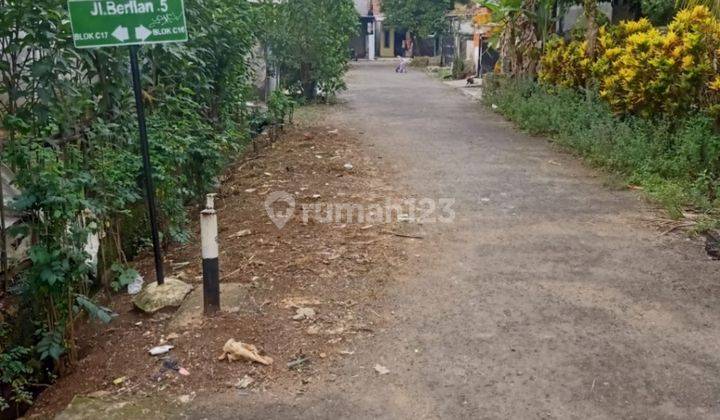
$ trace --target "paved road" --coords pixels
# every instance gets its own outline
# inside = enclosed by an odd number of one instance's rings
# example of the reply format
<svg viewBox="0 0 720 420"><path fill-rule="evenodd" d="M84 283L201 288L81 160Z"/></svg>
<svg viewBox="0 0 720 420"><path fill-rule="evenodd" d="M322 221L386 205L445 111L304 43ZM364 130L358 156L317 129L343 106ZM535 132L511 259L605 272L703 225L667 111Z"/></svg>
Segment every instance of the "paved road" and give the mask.
<svg viewBox="0 0 720 420"><path fill-rule="evenodd" d="M394 310L394 326L374 337L371 347L363 349L338 370L337 381L318 385L305 395L238 401L237 407L213 408L229 418L349 418L720 418L720 277L717 263L707 260L700 242L680 236L661 235L645 221L654 214L636 193L615 190L603 185L603 177L542 139L518 133L512 126L455 90L416 72L397 76L387 64L355 64L349 76L348 104L332 118L361 133L364 143L396 174L398 182L419 197L455 197L456 223L425 226L426 236L408 270L392 282L389 303ZM379 377L371 370L376 362L389 367L391 374Z"/></svg>

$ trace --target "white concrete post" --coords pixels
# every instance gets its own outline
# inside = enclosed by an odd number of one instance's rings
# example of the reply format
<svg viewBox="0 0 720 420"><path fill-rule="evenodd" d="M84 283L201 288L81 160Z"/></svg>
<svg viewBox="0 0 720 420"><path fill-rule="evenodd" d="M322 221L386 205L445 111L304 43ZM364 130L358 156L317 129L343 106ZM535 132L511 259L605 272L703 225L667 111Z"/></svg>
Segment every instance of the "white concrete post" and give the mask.
<svg viewBox="0 0 720 420"><path fill-rule="evenodd" d="M373 30L373 33L368 35L368 59L371 60L375 60L375 30Z"/></svg>
<svg viewBox="0 0 720 420"><path fill-rule="evenodd" d="M220 310L219 262L219 249L218 228L217 213L214 207L214 202L215 194L208 194L206 198L206 208L201 213L201 234L202 256L203 278L203 290L204 310L205 314L209 314L214 313Z"/></svg>

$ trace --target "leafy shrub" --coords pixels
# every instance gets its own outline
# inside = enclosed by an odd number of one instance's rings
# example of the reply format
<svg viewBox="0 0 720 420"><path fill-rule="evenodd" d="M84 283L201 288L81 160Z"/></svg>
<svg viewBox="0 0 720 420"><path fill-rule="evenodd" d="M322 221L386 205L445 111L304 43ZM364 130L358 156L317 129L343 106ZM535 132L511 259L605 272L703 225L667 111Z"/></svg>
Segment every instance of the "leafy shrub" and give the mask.
<svg viewBox="0 0 720 420"><path fill-rule="evenodd" d="M667 25L673 17L675 10L676 0L641 0L641 8L643 15L647 17L654 25Z"/></svg>
<svg viewBox="0 0 720 420"><path fill-rule="evenodd" d="M566 43L561 37L552 37L546 45L546 53L542 56L539 77L545 83L566 87L580 87L585 86L591 74L592 64L587 55L587 42L576 40Z"/></svg>
<svg viewBox="0 0 720 420"><path fill-rule="evenodd" d="M115 273L116 280L111 283L111 287L112 287L114 291L119 291L130 284L141 275L133 268L126 267L116 262L111 266L111 270Z"/></svg>
<svg viewBox="0 0 720 420"><path fill-rule="evenodd" d="M0 390L5 390L6 399L0 393L0 412L10 408L10 403L16 406L23 405L28 405L32 403L32 394L30 388L31 381L35 380L36 370L30 362L32 355L32 350L26 347L20 346L14 346L10 348L5 348L2 343L7 340L8 326L4 323L0 323Z"/></svg>
<svg viewBox="0 0 720 420"><path fill-rule="evenodd" d="M42 340L50 340L53 345L48 351L40 351L40 357L58 359L66 347L71 347L74 339L71 326L76 315L76 298L88 294L91 268L85 246L89 235L97 229L97 223L90 218L82 217L94 207L84 192L92 186L90 175L80 175L82 156L78 147L66 146L64 159L58 159L56 152L30 139L13 142L8 150L12 161L24 168L33 168L30 170L18 171L15 182L22 187L22 194L13 205L19 213L26 215L26 223L16 227L25 234L33 236L35 240L28 254L31 264L21 275L20 285L24 301L43 322L37 333Z"/></svg>
<svg viewBox="0 0 720 420"><path fill-rule="evenodd" d="M615 61L623 52L623 47L627 39L636 34L649 32L655 29L648 19L644 18L636 21L623 21L619 25L611 27L605 26L600 28L598 40L598 56L597 60L591 67L591 72L588 77L593 76L599 79L611 74L617 70L614 66L616 65Z"/></svg>
<svg viewBox="0 0 720 420"><path fill-rule="evenodd" d="M411 68L412 67L418 67L420 68L427 67L431 64L430 63L432 57L422 56L415 56L410 63Z"/></svg>
<svg viewBox="0 0 720 420"><path fill-rule="evenodd" d="M10 408L10 404L21 405L28 405L32 403L33 395L28 389L29 383L28 379L33 373L33 369L29 366L28 361L30 358L31 350L24 347L16 347L4 352L0 352L0 385L7 386L10 394L9 401L0 396L0 411Z"/></svg>
<svg viewBox="0 0 720 420"><path fill-rule="evenodd" d="M2 3L0 17L0 55L0 114L4 151L0 159L16 173L15 183L22 193L12 205L24 217L16 229L34 240L29 253L30 267L21 272L14 288L33 330L12 335L13 340L24 343L20 354L0 336L0 380L4 386L18 383L31 373L17 368L15 362L59 367L71 365L75 361L74 324L82 311L106 323L113 314L88 298L99 288L98 276L104 286L123 286L133 274L124 269L127 253L137 253L147 242L147 218L145 214L134 104L129 77L127 48L80 50L73 48L71 30L64 0L35 0ZM247 63L254 42L253 11L248 3L229 0L186 0L190 42L142 47L140 57L155 182L158 193L162 231L165 240L188 240L185 206L198 201L215 186L217 175L248 138L244 105L248 98L250 74ZM104 233L97 268L85 249L89 235Z"/></svg>
<svg viewBox="0 0 720 420"><path fill-rule="evenodd" d="M351 37L359 33L359 22L353 2L349 0L298 0L286 2L277 2L270 0L264 0L259 14L261 31L260 40L272 50L272 57L283 78L283 84L294 92L299 87L306 99L314 100L318 91L326 98L330 98L337 92L345 88L343 77L349 60L348 47Z"/></svg>
<svg viewBox="0 0 720 420"><path fill-rule="evenodd" d="M11 339L0 333L0 386L11 389L12 402L29 402L28 381L36 383L49 376L30 366L69 366L75 361L74 324L81 312L107 323L113 316L112 312L88 299L101 285L119 289L138 275L127 267L127 260L147 244L148 222L143 201L142 179L133 96L130 87L127 50L122 48L75 50L65 0L0 1L0 96L0 116L3 151L0 161L16 172L15 184L22 192L13 205L23 218L17 229L33 239L29 268L21 273L13 290L19 294L28 331L18 329ZM252 128L259 129L269 120L283 122L295 103L280 91L274 93L269 104L270 116L248 113L244 105L249 98L251 74L248 63L258 37L272 47L285 86L300 84L307 94L319 90L329 95L344 87L342 77L347 65L346 46L360 23L350 0L304 0L256 5L237 0L185 0L189 35L188 43L144 46L140 53L150 146L164 242L188 240L186 206L201 201L206 193L216 188L218 173L244 146ZM95 265L85 249L90 234L101 234L100 261ZM0 398L0 410L7 403ZM23 345L8 345L11 340Z"/></svg>
<svg viewBox="0 0 720 420"><path fill-rule="evenodd" d="M284 92L278 89L272 92L270 99L268 101L268 114L272 124L283 124L286 118L291 115L295 106L295 102Z"/></svg>
<svg viewBox="0 0 720 420"><path fill-rule="evenodd" d="M625 39L636 33L650 30L654 28L646 18L638 21L626 21L608 29L607 25L601 27L598 42L597 49L600 56L594 63L587 56L587 44L582 33L568 42L557 36L550 39L547 44L541 60L541 66L538 78L545 83L565 87L582 88L586 87L588 82L596 77L600 77L613 71L610 67L613 63L612 59L622 50L616 46L624 43ZM607 57L602 56L607 52Z"/></svg>
<svg viewBox="0 0 720 420"><path fill-rule="evenodd" d="M700 107L709 107L715 99L709 90L710 84L716 77L715 63L717 59L717 51L720 46L720 24L704 6L679 12L664 34L647 21L621 24L618 29L626 34L606 33L601 42L604 47L604 53L595 70L600 82L601 96L608 101L617 112L626 112L647 116L659 114L668 115L679 115Z"/></svg>
<svg viewBox="0 0 720 420"><path fill-rule="evenodd" d="M452 78L457 80L465 78L467 74L466 64L463 58L458 55L456 55L453 60L451 72Z"/></svg>
<svg viewBox="0 0 720 420"><path fill-rule="evenodd" d="M621 114L633 114L646 117L686 115L705 108L712 116L720 116L720 77L717 70L718 54L720 50L720 23L706 7L699 6L692 9L680 11L669 26L666 33L655 27L646 19L623 22L617 26L601 28L598 45L599 57L595 63L590 63L584 55L585 45L577 40L569 43L556 39L550 43L542 60L541 80L550 84L566 87L584 87L590 79L596 80L600 89L600 96L607 101L615 112Z"/></svg>

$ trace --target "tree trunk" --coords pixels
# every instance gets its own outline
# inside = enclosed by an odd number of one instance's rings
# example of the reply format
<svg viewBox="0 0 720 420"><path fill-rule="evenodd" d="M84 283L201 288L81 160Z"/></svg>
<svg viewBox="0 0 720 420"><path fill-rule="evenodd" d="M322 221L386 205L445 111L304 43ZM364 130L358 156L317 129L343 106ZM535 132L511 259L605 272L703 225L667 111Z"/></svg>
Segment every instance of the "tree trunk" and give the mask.
<svg viewBox="0 0 720 420"><path fill-rule="evenodd" d="M515 58L515 25L512 19L505 27L501 36L500 47L501 64L500 69L501 73L507 75L513 73L513 62Z"/></svg>
<svg viewBox="0 0 720 420"><path fill-rule="evenodd" d="M530 16L536 13L536 0L523 0L521 10L506 16L507 21L503 30L500 41L501 70L502 74L508 74L515 78L534 75L537 70L540 54L535 24Z"/></svg>
<svg viewBox="0 0 720 420"><path fill-rule="evenodd" d="M316 94L317 82L312 79L311 72L311 68L309 63L302 63L300 67L300 75L303 92L304 97L309 101L314 101L316 98Z"/></svg>
<svg viewBox="0 0 720 420"><path fill-rule="evenodd" d="M596 49L599 29L597 23L597 17L598 13L597 2L594 0L584 0L583 6L587 22L586 38L587 44L587 56L592 60L594 60L596 56Z"/></svg>
<svg viewBox="0 0 720 420"><path fill-rule="evenodd" d="M537 69L540 53L537 47L538 42L535 25L531 18L527 14L534 13L536 8L536 0L523 0L522 11L516 16L510 18L505 28L501 37L501 53L502 59L501 64L503 74L509 74L515 78L534 75Z"/></svg>

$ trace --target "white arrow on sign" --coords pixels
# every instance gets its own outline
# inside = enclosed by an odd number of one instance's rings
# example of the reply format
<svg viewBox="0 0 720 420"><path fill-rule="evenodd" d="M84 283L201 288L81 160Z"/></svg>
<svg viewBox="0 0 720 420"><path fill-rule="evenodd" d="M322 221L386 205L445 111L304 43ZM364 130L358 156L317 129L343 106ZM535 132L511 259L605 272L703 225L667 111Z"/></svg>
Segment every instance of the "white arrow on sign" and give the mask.
<svg viewBox="0 0 720 420"><path fill-rule="evenodd" d="M129 40L129 32L127 27L119 26L112 32L112 36L122 42Z"/></svg>
<svg viewBox="0 0 720 420"><path fill-rule="evenodd" d="M152 31L145 27L145 26L141 25L135 29L135 33L136 39L140 41L145 41L151 34L152 36Z"/></svg>

